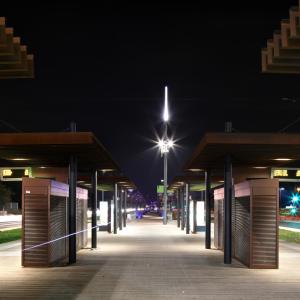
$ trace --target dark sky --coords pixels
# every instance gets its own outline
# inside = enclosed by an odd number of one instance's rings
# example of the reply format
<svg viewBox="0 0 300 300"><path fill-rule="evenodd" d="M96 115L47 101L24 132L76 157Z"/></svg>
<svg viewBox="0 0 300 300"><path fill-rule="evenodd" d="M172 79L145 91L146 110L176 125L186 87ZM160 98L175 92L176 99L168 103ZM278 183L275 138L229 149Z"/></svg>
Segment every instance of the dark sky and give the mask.
<svg viewBox="0 0 300 300"><path fill-rule="evenodd" d="M181 147L176 149L176 155L170 154L170 178L176 174L191 153L205 131L223 131L225 120L232 120L234 128L240 131L277 131L299 116L299 76L295 75L264 75L260 73L260 52L275 29L280 29L280 20L288 17L289 7L297 5L297 0L254 1L197 1L197 5L186 1L161 4L137 4L127 2L121 6L117 4L101 4L97 7L95 2L44 1L19 4L12 0L1 5L1 14L6 17L8 26L12 26L35 57L36 78L32 80L0 80L1 118L23 131L61 131L68 127L70 121L75 120L80 131L93 131L103 143L123 169L136 183L143 193L155 195L155 187L163 176L162 161L150 140L155 138L155 132L161 133L161 112L163 104L164 84L169 86L171 117L171 129ZM281 97L290 97L298 101L282 101ZM300 130L299 124L288 130ZM0 130L5 131L10 130L1 125Z"/></svg>

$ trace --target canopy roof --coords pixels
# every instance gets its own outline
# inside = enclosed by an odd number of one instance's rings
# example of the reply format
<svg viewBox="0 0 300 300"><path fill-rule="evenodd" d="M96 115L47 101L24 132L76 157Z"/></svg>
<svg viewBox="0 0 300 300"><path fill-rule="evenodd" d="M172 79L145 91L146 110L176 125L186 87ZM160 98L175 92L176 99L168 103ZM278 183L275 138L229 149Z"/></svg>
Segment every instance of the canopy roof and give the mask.
<svg viewBox="0 0 300 300"><path fill-rule="evenodd" d="M119 167L108 152L95 136L92 132L56 132L54 133L0 133L0 166L44 166L63 167L68 165L70 155L75 155L78 160L78 167L82 169L100 169L119 170Z"/></svg>
<svg viewBox="0 0 300 300"><path fill-rule="evenodd" d="M216 169L223 169L224 163L224 158L227 153L231 155L234 166L247 167L269 167L292 166L296 166L300 159L300 134L274 133L207 133L203 137L193 153L191 157L185 165L183 170L198 169L205 169L209 168Z"/></svg>

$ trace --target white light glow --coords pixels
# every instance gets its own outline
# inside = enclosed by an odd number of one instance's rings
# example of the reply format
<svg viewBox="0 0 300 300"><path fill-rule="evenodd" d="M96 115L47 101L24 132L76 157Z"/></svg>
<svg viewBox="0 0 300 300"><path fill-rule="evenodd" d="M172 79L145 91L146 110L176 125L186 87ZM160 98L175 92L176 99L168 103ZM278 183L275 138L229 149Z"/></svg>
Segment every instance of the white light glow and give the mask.
<svg viewBox="0 0 300 300"><path fill-rule="evenodd" d="M167 122L169 121L169 117L168 102L168 88L166 85L165 90L165 103L164 108L163 119L166 123Z"/></svg>
<svg viewBox="0 0 300 300"><path fill-rule="evenodd" d="M289 161L293 159L290 158L277 158L273 160L280 161Z"/></svg>

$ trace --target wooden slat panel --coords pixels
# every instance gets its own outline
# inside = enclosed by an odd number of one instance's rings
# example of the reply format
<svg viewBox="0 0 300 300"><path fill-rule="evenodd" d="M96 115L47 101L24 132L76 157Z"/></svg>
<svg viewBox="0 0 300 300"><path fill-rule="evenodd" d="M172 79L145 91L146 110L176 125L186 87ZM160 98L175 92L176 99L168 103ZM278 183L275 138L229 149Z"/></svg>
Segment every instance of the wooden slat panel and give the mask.
<svg viewBox="0 0 300 300"><path fill-rule="evenodd" d="M50 240L54 240L67 235L67 231L66 214L67 213L66 208L67 210L66 203L66 197L62 197L56 196L51 195L50 200L50 226L49 230L50 230L49 234ZM66 258L67 254L67 239L65 238L54 242L49 245L49 263L51 264L57 262Z"/></svg>
<svg viewBox="0 0 300 300"><path fill-rule="evenodd" d="M253 267L257 268L261 267L266 268L277 268L278 266L278 194L278 189L273 187L269 189L269 193L257 194L261 191L254 189L253 190L252 202L253 218L252 237L253 241L252 257Z"/></svg>
<svg viewBox="0 0 300 300"><path fill-rule="evenodd" d="M234 243L234 256L243 263L248 266L250 265L250 196L243 196L245 197L236 198L234 201L235 210L234 221L233 231Z"/></svg>
<svg viewBox="0 0 300 300"><path fill-rule="evenodd" d="M48 217L47 213L48 207L48 196L44 194L24 194L23 211L23 245L24 249L44 243L48 241ZM23 266L40 265L46 265L48 262L48 256L47 245L24 251L23 252Z"/></svg>

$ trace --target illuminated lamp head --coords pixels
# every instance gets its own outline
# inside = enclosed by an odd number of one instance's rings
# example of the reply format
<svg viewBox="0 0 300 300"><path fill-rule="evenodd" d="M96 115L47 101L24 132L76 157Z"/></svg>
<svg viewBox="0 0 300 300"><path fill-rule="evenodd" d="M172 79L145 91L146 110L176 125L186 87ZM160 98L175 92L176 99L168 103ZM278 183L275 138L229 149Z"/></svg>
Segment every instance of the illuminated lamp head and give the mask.
<svg viewBox="0 0 300 300"><path fill-rule="evenodd" d="M296 207L292 207L290 211L290 213L293 217L294 216L297 214L297 208Z"/></svg>

